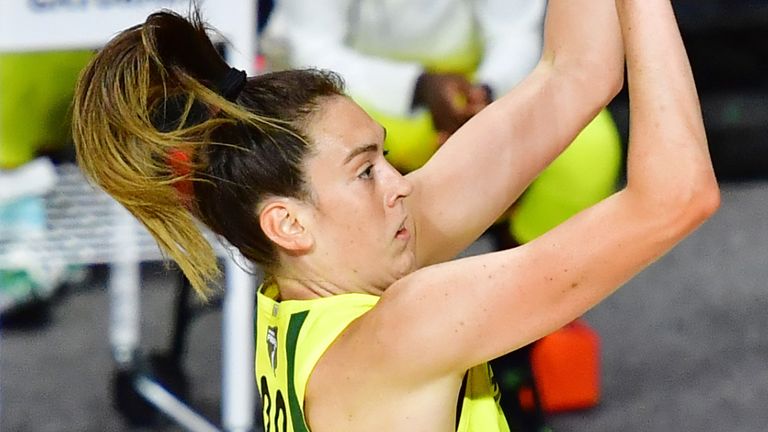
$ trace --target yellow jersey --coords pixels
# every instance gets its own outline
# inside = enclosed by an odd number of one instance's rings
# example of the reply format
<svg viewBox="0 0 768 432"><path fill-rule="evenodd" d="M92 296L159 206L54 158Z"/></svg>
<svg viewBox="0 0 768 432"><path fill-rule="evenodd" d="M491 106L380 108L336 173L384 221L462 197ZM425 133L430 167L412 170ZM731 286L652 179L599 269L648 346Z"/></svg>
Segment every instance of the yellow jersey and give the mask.
<svg viewBox="0 0 768 432"><path fill-rule="evenodd" d="M309 300L276 301L278 289L274 286L266 286L258 291L256 327L256 377L263 413L263 430L271 432L309 432L303 411L305 391L310 374L324 352L350 323L374 307L379 298L372 295L351 293ZM469 370L465 378L457 432L510 432L509 428L499 404L499 389L487 364L482 364Z"/></svg>

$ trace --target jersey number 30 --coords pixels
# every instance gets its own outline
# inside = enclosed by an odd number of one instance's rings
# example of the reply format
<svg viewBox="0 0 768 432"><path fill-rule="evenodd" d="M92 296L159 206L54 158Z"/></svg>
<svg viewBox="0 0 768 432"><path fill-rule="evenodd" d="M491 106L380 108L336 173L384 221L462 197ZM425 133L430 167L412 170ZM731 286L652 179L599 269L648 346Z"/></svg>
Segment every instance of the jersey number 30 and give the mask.
<svg viewBox="0 0 768 432"><path fill-rule="evenodd" d="M261 398L263 413L264 432L288 432L287 428L288 424L287 414L285 401L281 391L278 389L274 399L274 408L273 405L273 397L269 390L267 381L265 376L262 376L260 380ZM274 415L272 412L274 409Z"/></svg>

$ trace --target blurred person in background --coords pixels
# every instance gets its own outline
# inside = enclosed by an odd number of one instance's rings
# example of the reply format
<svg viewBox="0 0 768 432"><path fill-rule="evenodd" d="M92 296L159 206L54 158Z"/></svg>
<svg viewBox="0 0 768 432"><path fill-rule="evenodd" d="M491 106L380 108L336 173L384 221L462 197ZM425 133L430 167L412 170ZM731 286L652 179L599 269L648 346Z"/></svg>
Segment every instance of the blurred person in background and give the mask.
<svg viewBox="0 0 768 432"><path fill-rule="evenodd" d="M74 161L74 152L70 130L70 108L74 91L74 85L78 74L92 56L93 50L62 50L60 51L18 52L0 53L0 169L10 170L26 164L39 155L51 155L58 159L65 158Z"/></svg>
<svg viewBox="0 0 768 432"><path fill-rule="evenodd" d="M320 2L312 0L278 0L275 4L261 41L269 69L316 67L337 71L344 77L348 94L387 130L386 146L389 161L402 172L409 172L422 166L448 137L498 96L504 95L522 81L538 62L541 53L546 0L332 0ZM562 155L539 176L491 232L499 249L529 242L581 210L606 197L614 191L620 171L622 152L618 131L608 111L603 109ZM526 351L493 362L503 389L508 394L504 401L508 415L521 415L514 392L520 384L519 375L528 375ZM468 142L465 151L472 152L477 144ZM540 422L532 418L524 423Z"/></svg>

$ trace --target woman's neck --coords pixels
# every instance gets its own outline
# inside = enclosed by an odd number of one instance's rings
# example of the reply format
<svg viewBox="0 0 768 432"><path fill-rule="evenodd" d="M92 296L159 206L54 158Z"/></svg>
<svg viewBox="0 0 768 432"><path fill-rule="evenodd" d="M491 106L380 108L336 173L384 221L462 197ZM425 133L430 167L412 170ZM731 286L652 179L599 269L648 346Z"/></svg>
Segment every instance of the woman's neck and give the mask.
<svg viewBox="0 0 768 432"><path fill-rule="evenodd" d="M340 293L332 285L325 283L316 281L300 280L286 277L274 276L273 280L279 288L280 296L280 300L304 300L332 296Z"/></svg>

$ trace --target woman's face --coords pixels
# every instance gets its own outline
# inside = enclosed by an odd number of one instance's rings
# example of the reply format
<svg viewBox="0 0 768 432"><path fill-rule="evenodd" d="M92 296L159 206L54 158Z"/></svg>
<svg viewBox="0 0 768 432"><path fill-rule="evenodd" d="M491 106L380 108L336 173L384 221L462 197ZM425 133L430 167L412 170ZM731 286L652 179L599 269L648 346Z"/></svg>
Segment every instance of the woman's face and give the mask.
<svg viewBox="0 0 768 432"><path fill-rule="evenodd" d="M415 259L413 249L413 224L404 201L412 190L411 184L385 160L383 145L386 131L356 104L346 97L337 96L324 100L319 111L312 117L307 133L315 148L313 154L306 160L306 171L312 196L312 215L309 228L315 241L315 247L312 253L313 264L318 272L345 291L380 293L399 278L415 269Z"/></svg>

